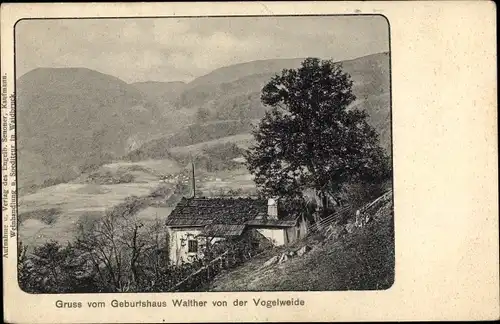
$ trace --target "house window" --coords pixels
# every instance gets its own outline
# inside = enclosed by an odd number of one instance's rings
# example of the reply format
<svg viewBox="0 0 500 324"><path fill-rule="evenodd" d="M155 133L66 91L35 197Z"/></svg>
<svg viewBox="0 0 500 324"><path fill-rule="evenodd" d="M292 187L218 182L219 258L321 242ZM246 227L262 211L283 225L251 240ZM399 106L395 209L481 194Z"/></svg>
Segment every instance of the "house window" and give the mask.
<svg viewBox="0 0 500 324"><path fill-rule="evenodd" d="M191 253L197 253L198 251L198 244L197 240L189 240L188 243L188 252Z"/></svg>

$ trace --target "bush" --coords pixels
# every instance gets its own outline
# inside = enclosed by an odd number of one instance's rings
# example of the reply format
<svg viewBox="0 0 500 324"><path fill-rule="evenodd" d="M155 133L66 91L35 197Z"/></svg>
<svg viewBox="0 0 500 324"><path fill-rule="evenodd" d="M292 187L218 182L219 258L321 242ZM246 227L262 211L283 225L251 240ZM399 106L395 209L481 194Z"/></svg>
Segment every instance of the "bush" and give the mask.
<svg viewBox="0 0 500 324"><path fill-rule="evenodd" d="M26 292L31 293L71 293L102 292L103 290L97 286L94 279L95 275L86 262L71 243L64 247L56 242L52 241L34 249L32 254L28 256L26 248L20 245L19 249L20 253L18 261L18 281L21 289Z"/></svg>
<svg viewBox="0 0 500 324"><path fill-rule="evenodd" d="M161 198L170 196L170 195L174 189L172 189L170 185L167 185L163 184L158 186L150 192L149 196L153 198Z"/></svg>
<svg viewBox="0 0 500 324"><path fill-rule="evenodd" d="M243 155L244 151L240 148L234 143L230 142L226 143L217 144L212 146L207 146L203 148L203 152L209 156L215 158L223 160L229 160Z"/></svg>
<svg viewBox="0 0 500 324"><path fill-rule="evenodd" d="M104 212L84 212L79 218L77 222L77 226L83 228L88 229L92 228L95 224L101 220L104 215Z"/></svg>
<svg viewBox="0 0 500 324"><path fill-rule="evenodd" d="M18 215L18 219L20 223L21 223L28 219L33 219L38 220L48 225L52 225L56 222L59 217L60 213L61 215L61 210L57 208L50 208L48 209L42 209L31 211L21 213Z"/></svg>
<svg viewBox="0 0 500 324"><path fill-rule="evenodd" d="M339 196L340 196L342 200L347 202L349 206L348 210L346 212L354 217L356 211L365 205L383 194L385 190L384 184L380 183L371 183L355 182L351 182L344 185Z"/></svg>

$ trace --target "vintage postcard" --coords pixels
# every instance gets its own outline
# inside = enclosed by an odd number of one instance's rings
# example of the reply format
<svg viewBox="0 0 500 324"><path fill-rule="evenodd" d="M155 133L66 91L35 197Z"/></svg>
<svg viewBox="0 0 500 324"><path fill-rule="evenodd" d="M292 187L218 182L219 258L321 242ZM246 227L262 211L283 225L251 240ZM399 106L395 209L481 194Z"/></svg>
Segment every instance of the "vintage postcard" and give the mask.
<svg viewBox="0 0 500 324"><path fill-rule="evenodd" d="M495 6L488 2L301 2L234 3L10 4L2 5L2 188L4 320L17 323L80 323L326 321L483 320L499 318L499 285L497 160Z"/></svg>

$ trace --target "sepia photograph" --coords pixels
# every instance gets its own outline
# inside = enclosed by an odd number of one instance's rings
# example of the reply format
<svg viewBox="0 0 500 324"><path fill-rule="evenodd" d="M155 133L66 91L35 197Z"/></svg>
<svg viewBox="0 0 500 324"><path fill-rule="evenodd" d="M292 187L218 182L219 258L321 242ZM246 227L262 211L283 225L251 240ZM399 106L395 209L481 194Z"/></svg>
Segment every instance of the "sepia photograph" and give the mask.
<svg viewBox="0 0 500 324"><path fill-rule="evenodd" d="M193 3L1 3L0 10L2 250L5 323L166 323L456 321L496 320L500 318L497 63L495 3L486 1L337 1L255 2Z"/></svg>
<svg viewBox="0 0 500 324"><path fill-rule="evenodd" d="M15 75L17 148L18 230L18 281L20 289L29 294L185 292L387 290L393 285L395 275L392 143L390 26L385 16L372 14L353 15L132 18L22 19L15 25Z"/></svg>

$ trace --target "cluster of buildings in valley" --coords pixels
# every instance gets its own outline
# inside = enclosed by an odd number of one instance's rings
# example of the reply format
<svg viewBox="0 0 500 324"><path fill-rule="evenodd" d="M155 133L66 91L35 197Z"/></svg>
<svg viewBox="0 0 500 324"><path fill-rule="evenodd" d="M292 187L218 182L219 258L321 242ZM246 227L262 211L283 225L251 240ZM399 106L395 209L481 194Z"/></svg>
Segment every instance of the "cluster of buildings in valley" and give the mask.
<svg viewBox="0 0 500 324"><path fill-rule="evenodd" d="M172 174L164 175L160 176L160 180L158 180L162 183L170 183L172 184L180 182L186 184L192 181L190 176L184 173L180 173L182 174ZM222 180L221 178L217 178L212 176L207 176L203 177L199 178L201 179L196 179L196 182L206 182L210 181L221 182Z"/></svg>

